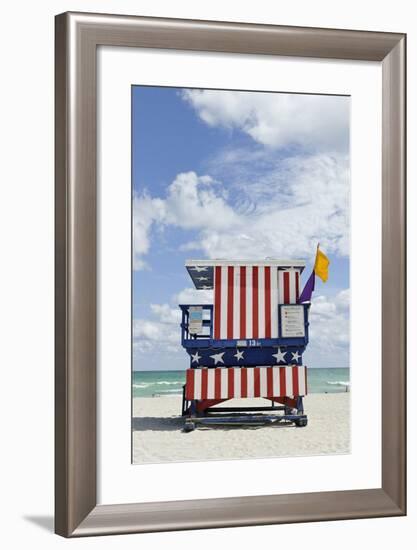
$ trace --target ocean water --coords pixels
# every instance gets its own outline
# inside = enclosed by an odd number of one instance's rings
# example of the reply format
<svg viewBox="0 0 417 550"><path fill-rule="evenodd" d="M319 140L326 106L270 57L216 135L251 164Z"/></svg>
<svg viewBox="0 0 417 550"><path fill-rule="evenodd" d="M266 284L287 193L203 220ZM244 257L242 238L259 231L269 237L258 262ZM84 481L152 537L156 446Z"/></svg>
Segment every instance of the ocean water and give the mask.
<svg viewBox="0 0 417 550"><path fill-rule="evenodd" d="M133 371L132 382L132 387L133 397L144 397L178 395L182 393L182 387L185 382L185 370L179 371ZM349 390L350 384L349 368L308 368L308 393L331 393L344 392Z"/></svg>

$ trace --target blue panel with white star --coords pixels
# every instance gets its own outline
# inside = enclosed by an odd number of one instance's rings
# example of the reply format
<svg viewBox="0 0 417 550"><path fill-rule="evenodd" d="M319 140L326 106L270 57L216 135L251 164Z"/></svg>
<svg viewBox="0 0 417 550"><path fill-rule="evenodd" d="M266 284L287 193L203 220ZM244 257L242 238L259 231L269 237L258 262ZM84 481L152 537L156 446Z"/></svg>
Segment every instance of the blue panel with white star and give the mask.
<svg viewBox="0 0 417 550"><path fill-rule="evenodd" d="M209 348L194 350L187 350L190 356L190 366L195 367L246 366L302 365L302 348L291 347L247 348L242 349L229 347L227 348Z"/></svg>
<svg viewBox="0 0 417 550"><path fill-rule="evenodd" d="M214 270L213 266L185 266L196 288L200 290L208 290L214 288Z"/></svg>

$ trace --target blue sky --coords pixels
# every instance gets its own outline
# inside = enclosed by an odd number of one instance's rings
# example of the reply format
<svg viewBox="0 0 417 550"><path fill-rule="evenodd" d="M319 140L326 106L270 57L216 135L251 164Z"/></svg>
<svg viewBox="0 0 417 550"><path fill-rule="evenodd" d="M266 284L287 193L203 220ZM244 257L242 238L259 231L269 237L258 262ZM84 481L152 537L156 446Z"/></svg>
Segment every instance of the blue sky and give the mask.
<svg viewBox="0 0 417 550"><path fill-rule="evenodd" d="M330 276L326 285L317 280L311 316L311 343L304 357L306 364L318 367L348 366L349 286L349 97L317 96L133 86L132 91L132 170L133 200L133 295L134 369L186 369L189 361L179 342L179 302L211 301L210 291L195 291L184 267L185 260L218 257L258 259L272 257L305 259L307 263L303 281L310 275L317 240L331 260Z"/></svg>

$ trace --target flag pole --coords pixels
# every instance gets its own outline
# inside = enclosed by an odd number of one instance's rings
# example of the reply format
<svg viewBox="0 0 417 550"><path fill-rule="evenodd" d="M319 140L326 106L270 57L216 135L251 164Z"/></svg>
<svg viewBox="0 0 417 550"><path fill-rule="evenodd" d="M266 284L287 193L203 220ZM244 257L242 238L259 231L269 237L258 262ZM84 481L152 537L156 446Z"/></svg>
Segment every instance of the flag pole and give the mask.
<svg viewBox="0 0 417 550"><path fill-rule="evenodd" d="M320 243L318 241L316 251L316 255L314 264L313 271L314 272L317 260L317 259L319 248Z"/></svg>

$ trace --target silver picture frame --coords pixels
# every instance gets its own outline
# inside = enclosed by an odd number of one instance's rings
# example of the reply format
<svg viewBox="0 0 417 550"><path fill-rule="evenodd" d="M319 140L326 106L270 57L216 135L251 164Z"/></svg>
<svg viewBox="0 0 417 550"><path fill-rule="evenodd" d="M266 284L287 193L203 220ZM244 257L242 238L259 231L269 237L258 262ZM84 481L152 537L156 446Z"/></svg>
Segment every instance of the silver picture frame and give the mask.
<svg viewBox="0 0 417 550"><path fill-rule="evenodd" d="M406 321L406 213L406 87L406 35L393 33L297 27L81 13L64 13L56 17L56 156L55 165L56 199L55 297L56 311L55 340L55 466L56 470L55 509L55 532L66 537L300 522L404 515L406 511L406 360L405 355ZM382 65L382 265L381 322L382 344L382 472L381 487L361 490L269 495L163 502L141 503L138 488L138 503L97 505L97 389L96 385L97 261L96 115L97 111L96 76L96 53L99 45L304 57L375 61Z"/></svg>

